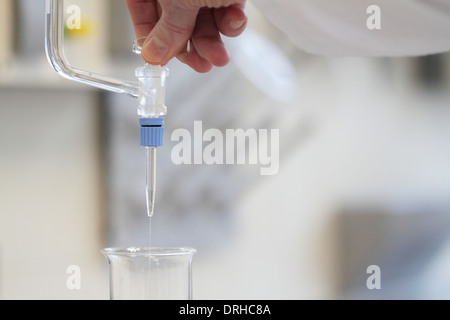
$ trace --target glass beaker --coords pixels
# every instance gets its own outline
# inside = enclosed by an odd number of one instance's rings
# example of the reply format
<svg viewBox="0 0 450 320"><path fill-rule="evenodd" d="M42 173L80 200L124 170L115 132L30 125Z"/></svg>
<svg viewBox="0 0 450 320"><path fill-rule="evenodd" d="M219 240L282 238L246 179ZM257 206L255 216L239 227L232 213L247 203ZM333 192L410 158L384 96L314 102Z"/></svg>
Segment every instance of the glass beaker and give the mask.
<svg viewBox="0 0 450 320"><path fill-rule="evenodd" d="M108 261L109 266L110 300L192 300L192 259L197 250L190 248L144 248L132 247L130 248L108 248L101 250Z"/></svg>

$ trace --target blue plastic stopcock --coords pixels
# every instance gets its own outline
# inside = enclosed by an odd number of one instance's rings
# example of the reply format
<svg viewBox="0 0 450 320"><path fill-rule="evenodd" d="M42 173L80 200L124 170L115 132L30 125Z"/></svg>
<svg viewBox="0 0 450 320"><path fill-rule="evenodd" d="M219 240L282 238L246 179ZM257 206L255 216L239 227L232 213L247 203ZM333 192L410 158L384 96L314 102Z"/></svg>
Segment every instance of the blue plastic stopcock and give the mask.
<svg viewBox="0 0 450 320"><path fill-rule="evenodd" d="M141 146L150 147L158 147L163 145L164 135L164 118L140 118L141 134Z"/></svg>

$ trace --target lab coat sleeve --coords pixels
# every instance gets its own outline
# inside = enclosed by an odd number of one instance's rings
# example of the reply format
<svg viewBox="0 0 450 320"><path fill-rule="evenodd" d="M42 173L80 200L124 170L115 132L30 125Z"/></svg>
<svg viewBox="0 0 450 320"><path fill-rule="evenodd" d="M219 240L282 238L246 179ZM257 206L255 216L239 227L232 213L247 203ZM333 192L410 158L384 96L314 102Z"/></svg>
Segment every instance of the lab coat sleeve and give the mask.
<svg viewBox="0 0 450 320"><path fill-rule="evenodd" d="M306 52L328 56L413 56L440 53L450 51L450 0L252 0L253 4L277 27L287 34L295 44ZM368 27L368 20L370 25L377 17L380 29L372 29ZM379 8L379 16L374 16L375 12L367 9L374 4Z"/></svg>

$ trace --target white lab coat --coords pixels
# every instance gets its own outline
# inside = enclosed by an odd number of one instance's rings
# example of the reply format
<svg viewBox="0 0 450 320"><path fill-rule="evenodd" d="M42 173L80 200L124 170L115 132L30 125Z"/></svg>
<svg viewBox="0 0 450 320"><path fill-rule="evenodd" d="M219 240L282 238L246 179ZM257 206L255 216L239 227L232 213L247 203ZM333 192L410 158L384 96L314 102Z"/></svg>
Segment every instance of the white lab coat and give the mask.
<svg viewBox="0 0 450 320"><path fill-rule="evenodd" d="M262 11L271 22L289 36L292 41L300 48L310 53L331 56L409 56L439 53L450 51L450 0L253 0L253 4ZM367 25L368 19L375 18L374 12L368 13L367 8L372 5L377 5L380 9L380 29L369 29Z"/></svg>

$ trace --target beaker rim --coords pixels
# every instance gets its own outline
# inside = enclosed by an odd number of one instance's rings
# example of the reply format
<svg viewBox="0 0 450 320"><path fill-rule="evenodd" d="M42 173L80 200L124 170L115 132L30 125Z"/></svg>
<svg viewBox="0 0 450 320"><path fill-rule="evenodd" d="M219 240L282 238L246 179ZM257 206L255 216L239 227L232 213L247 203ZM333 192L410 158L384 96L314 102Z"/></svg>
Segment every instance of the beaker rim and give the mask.
<svg viewBox="0 0 450 320"><path fill-rule="evenodd" d="M192 255L198 251L196 249L189 247L118 247L116 248L112 247L110 248L105 248L100 251L105 255L130 256L169 256Z"/></svg>

